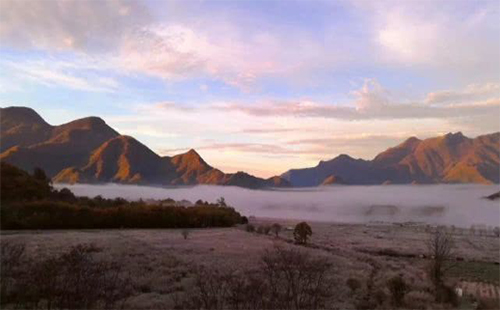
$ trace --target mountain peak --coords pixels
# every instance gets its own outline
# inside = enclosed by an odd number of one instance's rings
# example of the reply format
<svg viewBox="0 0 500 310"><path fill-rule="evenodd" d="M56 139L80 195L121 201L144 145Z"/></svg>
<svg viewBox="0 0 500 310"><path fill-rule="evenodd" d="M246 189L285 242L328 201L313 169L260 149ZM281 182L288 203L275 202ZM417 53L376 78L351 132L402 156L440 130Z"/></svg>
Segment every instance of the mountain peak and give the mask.
<svg viewBox="0 0 500 310"><path fill-rule="evenodd" d="M443 139L447 142L452 144L459 143L466 139L466 137L460 132L452 133L450 132L443 136Z"/></svg>
<svg viewBox="0 0 500 310"><path fill-rule="evenodd" d="M16 125L23 124L38 124L42 125L49 126L41 116L34 110L30 108L26 107L18 107L12 106L14 107L0 108L0 113L2 116L2 126L6 122L12 123L16 123Z"/></svg>
<svg viewBox="0 0 500 310"><path fill-rule="evenodd" d="M199 155L195 149L190 149L189 151L184 154L186 155L198 157L202 158L201 157L200 155Z"/></svg>
<svg viewBox="0 0 500 310"><path fill-rule="evenodd" d="M444 136L447 137L464 137L463 133L459 131L455 133L451 132L448 133Z"/></svg>
<svg viewBox="0 0 500 310"><path fill-rule="evenodd" d="M421 142L421 140L414 136L413 136L409 138L404 141L402 145L412 145L416 143Z"/></svg>
<svg viewBox="0 0 500 310"><path fill-rule="evenodd" d="M350 160L354 160L354 158L346 154L342 154L338 155L335 159L336 160L345 161Z"/></svg>
<svg viewBox="0 0 500 310"><path fill-rule="evenodd" d="M87 117L79 119L76 120L63 125L61 126L74 127L79 127L88 129L92 129L107 128L109 127L103 119L98 117L92 116L91 117Z"/></svg>

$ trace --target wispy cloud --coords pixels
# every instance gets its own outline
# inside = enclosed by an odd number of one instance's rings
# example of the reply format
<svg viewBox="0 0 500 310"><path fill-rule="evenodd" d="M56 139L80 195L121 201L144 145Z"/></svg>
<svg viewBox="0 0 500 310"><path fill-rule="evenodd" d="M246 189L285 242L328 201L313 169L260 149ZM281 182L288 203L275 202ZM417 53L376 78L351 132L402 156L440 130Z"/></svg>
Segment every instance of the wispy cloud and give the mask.
<svg viewBox="0 0 500 310"><path fill-rule="evenodd" d="M40 84L51 87L63 87L77 90L81 90L95 92L109 92L116 91L120 86L119 82L114 78L104 75L100 72L93 72L95 69L94 65L90 63L86 64L61 61L29 60L20 61L8 60L0 61L0 67L11 75L18 79Z"/></svg>
<svg viewBox="0 0 500 310"><path fill-rule="evenodd" d="M436 92L428 94L425 100L408 102L398 102L390 92L386 90L377 82L373 80L367 80L361 89L353 92L355 100L348 105L327 104L308 101L286 102L270 102L259 104L220 104L213 107L215 109L242 113L255 116L268 117L282 117L286 116L303 117L326 118L353 120L384 119L420 119L424 118L437 119L444 119L471 116L486 115L500 112L500 97L491 97L486 100L472 101L470 100L483 98L486 94L493 95L497 92L497 87L492 84L481 86L476 85L467 87L464 91L446 92ZM446 102L458 103L453 98L469 99L465 104L434 104ZM425 103L433 103L431 105Z"/></svg>
<svg viewBox="0 0 500 310"><path fill-rule="evenodd" d="M426 103L435 104L448 104L452 103L475 102L490 99L495 97L500 98L500 84L496 83L487 83L485 84L474 84L468 85L465 89L461 90L447 90L432 92L428 94L425 100Z"/></svg>

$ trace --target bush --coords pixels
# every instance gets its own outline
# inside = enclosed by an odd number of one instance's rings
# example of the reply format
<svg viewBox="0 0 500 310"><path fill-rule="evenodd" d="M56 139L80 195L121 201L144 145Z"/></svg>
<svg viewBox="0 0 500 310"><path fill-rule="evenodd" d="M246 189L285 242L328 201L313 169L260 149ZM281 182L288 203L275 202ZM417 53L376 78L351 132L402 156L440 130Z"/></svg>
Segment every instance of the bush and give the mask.
<svg viewBox="0 0 500 310"><path fill-rule="evenodd" d="M293 233L295 241L299 244L306 244L307 242L308 237L312 235L312 230L310 226L305 222L300 222L302 223L297 224L295 228Z"/></svg>
<svg viewBox="0 0 500 310"><path fill-rule="evenodd" d="M374 299L378 305L382 305L385 301L387 299L387 295L386 294L382 289L379 289L375 291L373 296L374 298Z"/></svg>
<svg viewBox="0 0 500 310"><path fill-rule="evenodd" d="M263 234L264 232L264 227L260 225L259 225L256 230L257 233L259 234Z"/></svg>
<svg viewBox="0 0 500 310"><path fill-rule="evenodd" d="M261 260L262 264L259 269L236 272L232 270L210 269L202 267L194 271L195 281L194 290L186 294L182 302L177 295L175 303L185 308L196 309L315 309L324 307L327 299L331 295L330 286L326 278L331 266L325 258L314 258L305 253L295 250L277 248L266 251Z"/></svg>
<svg viewBox="0 0 500 310"><path fill-rule="evenodd" d="M181 232L182 235L185 240L187 239L190 233L190 231L186 229L183 229Z"/></svg>
<svg viewBox="0 0 500 310"><path fill-rule="evenodd" d="M291 249L287 249L276 247L271 251L266 251L262 258L263 266L263 272L269 285L270 303L271 308L290 309L316 309L324 306L325 299L331 295L331 285L326 278L328 272L331 268L331 265L326 258L312 258L309 253Z"/></svg>
<svg viewBox="0 0 500 310"><path fill-rule="evenodd" d="M394 305L398 307L401 306L405 295L408 290L408 286L404 280L401 276L397 276L392 278L387 282L387 285L391 294L392 301Z"/></svg>
<svg viewBox="0 0 500 310"><path fill-rule="evenodd" d="M220 207L228 207L228 206L226 202L224 197L219 197L221 198L217 199L216 204Z"/></svg>
<svg viewBox="0 0 500 310"><path fill-rule="evenodd" d="M251 224L247 224L246 227L246 231L249 232L255 232L255 226Z"/></svg>
<svg viewBox="0 0 500 310"><path fill-rule="evenodd" d="M1 296L0 301L3 304L10 302L16 295L18 283L17 279L19 279L23 272L23 268L25 264L25 248L24 244L16 244L9 241L1 241L0 270L0 292Z"/></svg>
<svg viewBox="0 0 500 310"><path fill-rule="evenodd" d="M247 217L246 216L242 216L241 218L241 222L239 223L244 224L248 224L249 222Z"/></svg>
<svg viewBox="0 0 500 310"><path fill-rule="evenodd" d="M361 286L361 284L359 280L353 278L349 278L346 282L347 286L349 287L352 292L354 292L360 288Z"/></svg>
<svg viewBox="0 0 500 310"><path fill-rule="evenodd" d="M271 231L271 227L266 225L266 226L263 227L263 231L265 235L269 235L270 231Z"/></svg>
<svg viewBox="0 0 500 310"><path fill-rule="evenodd" d="M272 224L271 229L273 233L274 233L276 237L278 237L280 232L281 232L282 228L283 227L279 224L277 223L273 223L275 224Z"/></svg>
<svg viewBox="0 0 500 310"><path fill-rule="evenodd" d="M413 309L429 309L429 306L433 304L435 300L434 301L434 297L430 292L422 291L410 291L405 295L404 299L404 303L408 308Z"/></svg>
<svg viewBox="0 0 500 310"><path fill-rule="evenodd" d="M436 294L436 301L442 303L448 303L454 306L455 307L457 307L459 303L458 301L458 297L454 289L454 288L447 286L443 284L444 285L439 285L436 289L435 296Z"/></svg>
<svg viewBox="0 0 500 310"><path fill-rule="evenodd" d="M129 292L128 278L123 276L119 265L102 261L96 261L92 254L101 250L92 245L77 245L61 255L23 264L24 272L17 275L15 279L17 284L12 294L13 298L5 299L6 295L2 295L2 303L8 302L19 308L80 309L113 308L119 300L122 300L128 296Z"/></svg>

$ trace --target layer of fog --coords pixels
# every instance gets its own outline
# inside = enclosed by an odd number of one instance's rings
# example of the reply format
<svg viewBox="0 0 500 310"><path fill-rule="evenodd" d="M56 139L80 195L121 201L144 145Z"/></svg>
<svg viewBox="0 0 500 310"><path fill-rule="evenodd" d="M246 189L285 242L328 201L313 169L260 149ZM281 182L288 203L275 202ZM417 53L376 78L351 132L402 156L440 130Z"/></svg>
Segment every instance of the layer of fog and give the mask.
<svg viewBox="0 0 500 310"><path fill-rule="evenodd" d="M360 186L337 186L302 189L274 190L251 190L237 187L205 186L170 188L110 184L100 185L90 185L78 184L68 186L76 195L92 197L98 195L108 198L122 197L130 200L147 199L162 199L171 198L177 200L185 199L194 202L199 199L214 202L221 196L232 206L243 214L249 216L335 222L360 222L375 221L404 222L409 221L451 225L466 227L473 225L498 226L500 221L500 209L498 201L491 201L481 198L500 190L498 185L487 186L481 185L424 185Z"/></svg>

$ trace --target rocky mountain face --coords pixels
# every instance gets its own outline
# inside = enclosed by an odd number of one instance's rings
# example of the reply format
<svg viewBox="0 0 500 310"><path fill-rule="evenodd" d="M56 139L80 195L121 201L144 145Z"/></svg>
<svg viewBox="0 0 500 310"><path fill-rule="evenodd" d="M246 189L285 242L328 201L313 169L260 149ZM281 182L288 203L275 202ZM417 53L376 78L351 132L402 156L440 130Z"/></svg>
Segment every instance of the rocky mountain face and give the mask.
<svg viewBox="0 0 500 310"><path fill-rule="evenodd" d="M32 171L36 167L42 167L54 182L69 183L96 183L111 182L135 184L182 185L211 184L218 185L231 185L251 188L274 187L288 187L289 182L278 177L267 179L261 179L242 172L227 174L208 165L195 150L171 157L161 157L132 137L121 135L105 123L102 119L95 117L84 118L58 126L52 126L47 123L32 109L21 107L0 108L1 129L0 134L0 160L10 163L27 171Z"/></svg>
<svg viewBox="0 0 500 310"><path fill-rule="evenodd" d="M358 184L362 185L379 184L402 184L417 183L421 184L438 183L500 183L500 133L496 133L480 136L473 139L466 137L459 132L422 140L412 137L402 143L379 154L371 161L351 158L347 155L341 155L329 161L322 161L315 167L303 169L294 169L286 172L281 176L295 186L315 186L332 182L331 177L339 178L347 184Z"/></svg>

